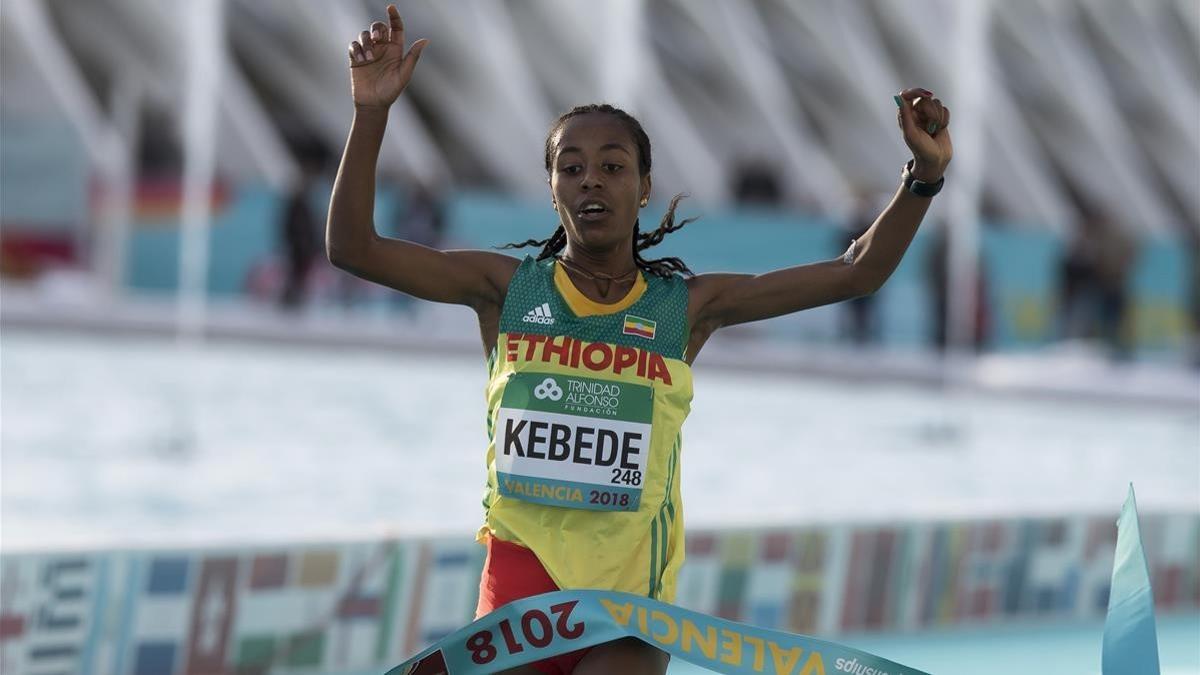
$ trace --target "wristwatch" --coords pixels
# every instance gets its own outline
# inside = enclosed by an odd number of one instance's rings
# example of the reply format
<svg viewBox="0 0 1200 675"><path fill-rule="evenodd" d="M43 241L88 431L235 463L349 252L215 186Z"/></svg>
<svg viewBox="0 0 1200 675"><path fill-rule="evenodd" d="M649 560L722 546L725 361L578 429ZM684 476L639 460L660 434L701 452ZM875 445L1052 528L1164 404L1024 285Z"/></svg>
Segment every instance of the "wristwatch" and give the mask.
<svg viewBox="0 0 1200 675"><path fill-rule="evenodd" d="M943 176L937 181L933 183L924 182L917 179L911 172L915 161L910 159L905 165L902 174L902 178L905 189L912 194L924 197L932 197L938 194L944 185L945 178Z"/></svg>

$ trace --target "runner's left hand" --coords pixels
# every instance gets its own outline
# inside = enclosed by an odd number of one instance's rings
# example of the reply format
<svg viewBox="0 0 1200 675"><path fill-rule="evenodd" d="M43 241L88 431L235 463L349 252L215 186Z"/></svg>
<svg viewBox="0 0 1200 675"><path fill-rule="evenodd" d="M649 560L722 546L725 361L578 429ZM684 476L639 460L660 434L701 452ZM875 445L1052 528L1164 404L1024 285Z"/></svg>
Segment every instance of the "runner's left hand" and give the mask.
<svg viewBox="0 0 1200 675"><path fill-rule="evenodd" d="M897 121L903 133L904 140L912 152L914 161L913 174L922 182L935 182L941 178L953 154L952 142L947 128L950 120L950 112L932 92L919 88L909 88L898 94L899 108L897 112Z"/></svg>

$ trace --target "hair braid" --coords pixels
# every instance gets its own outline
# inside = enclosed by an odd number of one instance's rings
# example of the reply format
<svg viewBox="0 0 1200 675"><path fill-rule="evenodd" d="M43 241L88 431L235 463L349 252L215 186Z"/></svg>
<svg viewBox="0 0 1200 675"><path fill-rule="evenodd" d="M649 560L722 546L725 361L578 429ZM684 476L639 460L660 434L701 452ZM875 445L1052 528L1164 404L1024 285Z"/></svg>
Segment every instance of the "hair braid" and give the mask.
<svg viewBox="0 0 1200 675"><path fill-rule="evenodd" d="M679 257L666 257L653 260L644 260L639 252L661 243L667 234L677 231L698 218L692 217L675 223L675 212L679 203L686 195L681 193L675 195L670 202L668 208L659 225L654 231L645 234L639 233L639 226L635 224L634 236L635 244L635 261L640 268L662 277L669 277L676 272L690 276L694 274Z"/></svg>
<svg viewBox="0 0 1200 675"><path fill-rule="evenodd" d="M566 234L563 226L559 225L554 232L549 238L541 240L529 239L523 242L505 244L495 248L502 249L507 249L520 248L530 246L543 246L542 250L538 254L537 259L542 260L553 256L564 248L566 243Z"/></svg>
<svg viewBox="0 0 1200 675"><path fill-rule="evenodd" d="M667 210L656 229L646 234L640 233L640 223L635 222L634 233L634 261L638 268L661 277L669 277L676 273L692 276L692 272L680 258L674 257L647 260L642 257L641 252L662 242L666 235L678 230L697 219L688 218L676 223L675 214L678 204L686 196L681 193L672 197ZM545 170L550 173L553 163L554 139L571 118L581 115L595 113L613 115L623 124L632 136L638 151L638 161L639 175L644 176L650 173L652 165L651 144L648 136L639 122L625 111L608 104L589 104L572 108L557 119L546 138L544 152ZM541 240L530 239L520 243L511 243L498 247L502 249L520 248L527 246L544 246L536 259L541 260L554 256L564 248L566 243L566 229L560 224L551 237Z"/></svg>

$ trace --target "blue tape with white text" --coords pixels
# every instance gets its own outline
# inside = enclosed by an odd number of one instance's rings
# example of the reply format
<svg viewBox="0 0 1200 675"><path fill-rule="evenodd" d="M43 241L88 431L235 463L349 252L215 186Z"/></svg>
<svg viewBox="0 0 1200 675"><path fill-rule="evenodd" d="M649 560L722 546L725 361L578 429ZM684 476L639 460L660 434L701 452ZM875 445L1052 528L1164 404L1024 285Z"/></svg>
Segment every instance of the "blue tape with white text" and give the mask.
<svg viewBox="0 0 1200 675"><path fill-rule="evenodd" d="M853 648L814 638L739 624L633 594L591 590L554 592L511 602L448 636L392 670L386 675L478 675L493 673L625 637L635 637L676 657L720 674L833 675L838 672L859 675L929 675L923 672Z"/></svg>

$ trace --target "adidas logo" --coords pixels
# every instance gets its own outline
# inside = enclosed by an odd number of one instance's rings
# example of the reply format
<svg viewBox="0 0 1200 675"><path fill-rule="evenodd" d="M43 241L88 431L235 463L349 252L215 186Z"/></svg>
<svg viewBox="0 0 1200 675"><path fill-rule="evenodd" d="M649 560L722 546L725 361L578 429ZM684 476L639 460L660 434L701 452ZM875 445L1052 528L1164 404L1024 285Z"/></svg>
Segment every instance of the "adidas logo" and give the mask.
<svg viewBox="0 0 1200 675"><path fill-rule="evenodd" d="M543 304L529 311L523 318L523 322L551 325L555 322L548 302Z"/></svg>

